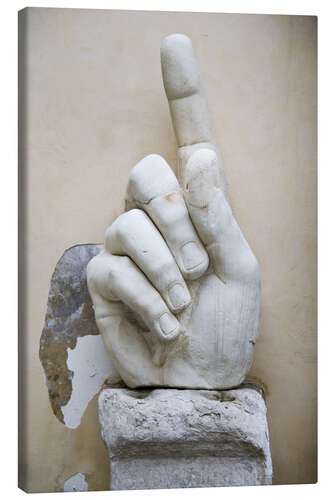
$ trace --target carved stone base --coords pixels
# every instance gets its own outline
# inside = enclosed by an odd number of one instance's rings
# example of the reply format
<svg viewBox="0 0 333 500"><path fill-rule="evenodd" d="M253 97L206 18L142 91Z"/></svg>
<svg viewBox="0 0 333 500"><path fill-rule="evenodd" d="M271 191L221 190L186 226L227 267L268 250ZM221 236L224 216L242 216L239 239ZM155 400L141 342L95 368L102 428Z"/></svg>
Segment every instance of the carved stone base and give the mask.
<svg viewBox="0 0 333 500"><path fill-rule="evenodd" d="M222 391L163 389L146 390L104 389L99 396L99 417L102 435L110 456L111 481L110 490L122 490L166 488L234 486L272 484L272 468L266 412L266 406L262 390L254 384L245 384L238 389Z"/></svg>

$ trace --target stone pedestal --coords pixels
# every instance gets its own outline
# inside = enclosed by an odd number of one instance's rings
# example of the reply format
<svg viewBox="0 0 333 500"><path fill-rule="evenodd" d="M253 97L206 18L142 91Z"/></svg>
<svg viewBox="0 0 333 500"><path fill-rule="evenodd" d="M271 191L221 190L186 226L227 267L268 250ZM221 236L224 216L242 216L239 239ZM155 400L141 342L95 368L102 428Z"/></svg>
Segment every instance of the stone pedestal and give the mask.
<svg viewBox="0 0 333 500"><path fill-rule="evenodd" d="M110 456L111 479L110 490L128 490L139 489L257 485L272 484L272 466L270 452L265 400L262 390L254 384L246 384L237 389L222 391L163 389L146 390L104 389L99 396L99 417L102 435Z"/></svg>

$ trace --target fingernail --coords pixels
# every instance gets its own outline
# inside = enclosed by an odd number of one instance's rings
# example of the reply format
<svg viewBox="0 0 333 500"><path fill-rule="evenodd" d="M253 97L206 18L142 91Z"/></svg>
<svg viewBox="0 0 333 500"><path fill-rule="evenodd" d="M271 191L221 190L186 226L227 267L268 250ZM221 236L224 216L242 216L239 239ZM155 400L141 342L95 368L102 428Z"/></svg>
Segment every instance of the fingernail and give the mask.
<svg viewBox="0 0 333 500"><path fill-rule="evenodd" d="M160 327L165 336L169 336L172 332L176 330L179 324L175 317L166 312L160 317L159 321Z"/></svg>
<svg viewBox="0 0 333 500"><path fill-rule="evenodd" d="M202 264L205 259L203 252L195 242L189 242L182 246L180 251L184 267L188 271Z"/></svg>
<svg viewBox="0 0 333 500"><path fill-rule="evenodd" d="M188 305L191 299L191 297L188 291L182 284L178 283L176 283L170 288L169 293L169 299L171 304L176 311L183 309L186 305Z"/></svg>

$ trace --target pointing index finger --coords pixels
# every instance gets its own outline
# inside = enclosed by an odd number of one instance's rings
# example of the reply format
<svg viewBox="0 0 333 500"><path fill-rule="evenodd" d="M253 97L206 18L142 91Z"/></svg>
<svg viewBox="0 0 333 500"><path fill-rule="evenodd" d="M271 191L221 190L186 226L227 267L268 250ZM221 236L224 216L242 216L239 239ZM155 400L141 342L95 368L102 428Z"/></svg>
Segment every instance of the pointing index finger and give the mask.
<svg viewBox="0 0 333 500"><path fill-rule="evenodd" d="M161 57L162 71L165 90L168 99L177 141L179 147L189 146L195 143L208 142L213 142L213 136L211 127L209 114L204 96L200 74L191 41L187 36L179 34L168 35L162 42L161 49Z"/></svg>
<svg viewBox="0 0 333 500"><path fill-rule="evenodd" d="M210 115L208 109L198 66L191 41L187 36L180 34L173 34L164 38L161 45L161 62L164 87L169 103L170 111L178 146L178 152L180 164L179 179L183 185L183 170L191 154L196 150L202 148L214 149L219 160L221 175L221 182L224 186L221 160L215 146L215 141L212 129Z"/></svg>

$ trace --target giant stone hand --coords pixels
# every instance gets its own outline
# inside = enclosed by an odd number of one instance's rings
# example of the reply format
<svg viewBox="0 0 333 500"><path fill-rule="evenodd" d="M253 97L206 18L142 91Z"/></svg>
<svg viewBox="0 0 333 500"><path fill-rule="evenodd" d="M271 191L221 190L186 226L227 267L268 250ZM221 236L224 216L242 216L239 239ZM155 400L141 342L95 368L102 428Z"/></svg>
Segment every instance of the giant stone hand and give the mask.
<svg viewBox="0 0 333 500"><path fill-rule="evenodd" d="M251 366L254 346L257 337L260 311L260 278L258 264L233 215L227 197L221 159L216 149L200 76L190 39L183 35L170 35L163 40L161 50L162 73L178 145L179 171L179 184L169 165L159 155L150 155L137 164L130 173L126 196L127 210L106 230L104 250L89 263L87 271L88 285L94 306L97 325L103 337L105 345L122 378L129 387L158 386L189 388L221 389L237 386L243 381Z"/></svg>

